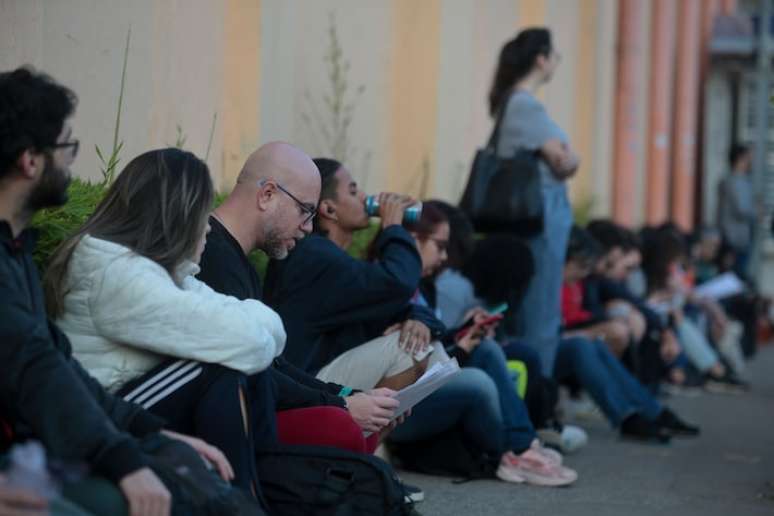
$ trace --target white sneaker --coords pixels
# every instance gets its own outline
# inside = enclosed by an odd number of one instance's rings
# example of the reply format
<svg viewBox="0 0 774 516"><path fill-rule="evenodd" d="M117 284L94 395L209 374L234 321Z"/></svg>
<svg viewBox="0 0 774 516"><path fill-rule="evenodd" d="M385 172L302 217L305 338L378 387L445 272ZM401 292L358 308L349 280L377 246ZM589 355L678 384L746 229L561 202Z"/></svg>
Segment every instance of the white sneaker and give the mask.
<svg viewBox="0 0 774 516"><path fill-rule="evenodd" d="M574 420L583 420L587 421L604 420L604 417L598 407L590 398L584 396L578 400L568 398L561 401L560 409L565 419Z"/></svg>
<svg viewBox="0 0 774 516"><path fill-rule="evenodd" d="M583 447L588 443L588 435L583 429L574 425L562 425L558 424L554 427L537 430L537 435L543 443L554 448L558 449L563 453L568 454L573 453Z"/></svg>

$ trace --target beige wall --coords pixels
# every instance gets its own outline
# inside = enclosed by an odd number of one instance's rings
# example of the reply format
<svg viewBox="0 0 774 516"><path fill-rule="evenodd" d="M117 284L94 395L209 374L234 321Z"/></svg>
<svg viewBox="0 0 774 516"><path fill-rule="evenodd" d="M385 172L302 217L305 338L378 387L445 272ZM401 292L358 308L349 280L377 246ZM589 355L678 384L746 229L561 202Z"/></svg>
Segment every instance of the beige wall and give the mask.
<svg viewBox="0 0 774 516"><path fill-rule="evenodd" d="M76 90L81 100L75 122L83 150L75 170L81 177L99 178L94 145L110 147L126 29L132 25L132 38L121 136L125 143L122 162L150 148L174 143L176 125L180 124L187 136L186 148L204 156L214 112L218 117L209 163L220 188L228 190L248 153L265 141L280 139L296 143L314 156L330 152L305 118L321 108L329 87L326 64L329 13L334 13L338 36L350 69L348 79L350 95L363 86L362 94L356 96L350 131L349 167L369 191L392 188L457 200L465 182L473 154L492 130L486 111L486 97L500 46L521 27L543 23L552 28L563 60L554 80L541 95L553 117L567 130L582 156L582 168L571 189L578 201L594 196L598 215L610 212L610 165L615 56L616 0L213 0L101 0L0 0L0 70L30 62Z"/></svg>
<svg viewBox="0 0 774 516"><path fill-rule="evenodd" d="M111 146L126 32L131 24L132 33L121 135L125 142L122 163L145 150L175 142L175 126L179 123L187 134L189 148L202 155L206 148L212 114L219 106L223 85L224 5L220 2L197 0L155 2L148 0L129 2L114 0L91 1L85 0L0 0L0 69L9 69L28 63L51 74L76 92L80 101L74 124L83 149L74 170L80 176L95 179L100 177L94 145L107 149ZM219 132L215 139L213 156L220 155L221 143ZM221 168L212 157L210 162L217 177Z"/></svg>

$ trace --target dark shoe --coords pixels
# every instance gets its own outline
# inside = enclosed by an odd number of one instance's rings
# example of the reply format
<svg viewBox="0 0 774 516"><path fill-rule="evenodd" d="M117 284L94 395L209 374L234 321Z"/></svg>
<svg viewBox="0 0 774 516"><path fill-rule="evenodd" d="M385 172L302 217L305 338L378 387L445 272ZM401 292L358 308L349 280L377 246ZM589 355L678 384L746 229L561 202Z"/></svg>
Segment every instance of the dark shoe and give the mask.
<svg viewBox="0 0 774 516"><path fill-rule="evenodd" d="M673 412L670 409L664 408L656 421L656 424L668 432L671 436L688 437L694 437L700 435L700 428L689 424L683 421Z"/></svg>
<svg viewBox="0 0 774 516"><path fill-rule="evenodd" d="M620 429L621 437L641 441L650 441L665 444L670 442L671 438L670 434L664 429L654 422L649 421L640 415L635 413L626 418L622 423Z"/></svg>
<svg viewBox="0 0 774 516"><path fill-rule="evenodd" d="M708 392L724 394L742 394L750 390L749 384L728 372L721 377L717 377L710 375L706 376L704 387Z"/></svg>

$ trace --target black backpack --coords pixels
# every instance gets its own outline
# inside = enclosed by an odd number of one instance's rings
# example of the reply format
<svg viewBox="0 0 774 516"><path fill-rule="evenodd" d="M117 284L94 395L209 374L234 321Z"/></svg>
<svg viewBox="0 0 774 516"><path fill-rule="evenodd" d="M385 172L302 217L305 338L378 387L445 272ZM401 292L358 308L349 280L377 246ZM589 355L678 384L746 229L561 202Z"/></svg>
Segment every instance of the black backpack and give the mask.
<svg viewBox="0 0 774 516"><path fill-rule="evenodd" d="M264 495L268 503L271 514L279 516L287 515L354 516L358 515L391 516L408 515L412 513L412 507L405 502L406 493L391 466L377 457L329 447L281 445L274 449L259 451L257 461L258 474Z"/></svg>
<svg viewBox="0 0 774 516"><path fill-rule="evenodd" d="M429 475L454 477L463 481L488 478L494 478L496 469L499 464L499 457L491 456L480 450L466 439L462 429L454 427L429 439L407 443L390 443L389 448L393 457L401 468Z"/></svg>
<svg viewBox="0 0 774 516"><path fill-rule="evenodd" d="M207 467L197 452L181 441L170 439L158 433L141 439L140 445L150 466L171 493L173 501L172 516L265 516L265 511L250 496L222 480L215 471Z"/></svg>

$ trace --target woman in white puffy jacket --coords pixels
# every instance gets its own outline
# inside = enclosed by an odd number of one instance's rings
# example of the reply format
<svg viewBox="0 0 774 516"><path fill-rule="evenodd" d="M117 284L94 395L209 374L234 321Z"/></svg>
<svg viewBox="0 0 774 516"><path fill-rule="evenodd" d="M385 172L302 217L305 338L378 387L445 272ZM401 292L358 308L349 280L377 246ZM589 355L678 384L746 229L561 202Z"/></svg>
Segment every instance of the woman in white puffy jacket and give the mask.
<svg viewBox="0 0 774 516"><path fill-rule="evenodd" d="M176 149L148 151L129 162L82 228L59 247L50 263L45 280L50 313L68 336L78 359L104 387L167 419L169 429L199 436L222 449L235 469L237 486L256 491L250 408L245 395L246 377L267 368L284 349L286 335L278 314L256 300L240 300L217 293L195 278L209 227L207 222L215 194L207 165L192 154Z"/></svg>

